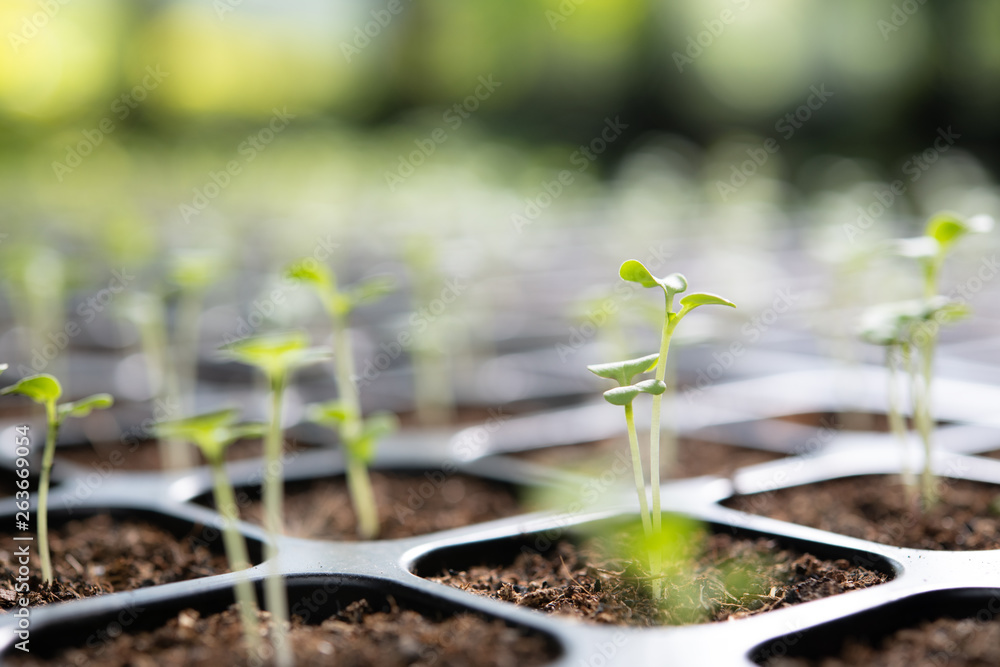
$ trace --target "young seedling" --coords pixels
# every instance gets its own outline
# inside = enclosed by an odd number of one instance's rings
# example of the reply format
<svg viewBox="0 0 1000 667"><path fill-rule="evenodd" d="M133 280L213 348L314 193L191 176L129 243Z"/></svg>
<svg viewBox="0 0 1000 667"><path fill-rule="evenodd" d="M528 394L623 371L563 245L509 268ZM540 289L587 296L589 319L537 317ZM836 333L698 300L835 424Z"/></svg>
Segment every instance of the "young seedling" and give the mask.
<svg viewBox="0 0 1000 667"><path fill-rule="evenodd" d="M77 401L59 404L58 401L62 394L62 387L56 378L48 374L39 374L24 378L15 384L0 390L0 395L17 394L26 396L35 402L45 406L47 421L47 432L43 455L38 494L38 537L43 581L47 583L53 582L53 576L48 539L48 526L47 515L48 493L58 431L65 420L70 417L86 417L92 410L110 408L113 404L113 399L109 394L103 393L95 394Z"/></svg>
<svg viewBox="0 0 1000 667"><path fill-rule="evenodd" d="M276 558L277 552L276 537L282 533L283 496L281 448L282 444L281 417L284 393L290 373L294 369L329 358L329 349L309 347L306 337L300 331L280 334L258 336L237 341L221 348L229 357L258 368L263 372L269 382L271 403L270 422L265 437L265 471L262 492L265 510L265 528L270 536L266 546L266 557L271 563L271 571L265 583L265 603L274 620L275 651L278 667L285 667L292 664L292 654L285 638L288 610L283 581L278 574Z"/></svg>
<svg viewBox="0 0 1000 667"><path fill-rule="evenodd" d="M208 462L212 472L214 504L224 519L223 536L226 554L231 570L235 572L244 571L251 566L245 540L236 527L238 517L234 491L225 471L225 449L238 439L263 436L264 428L262 424L251 423L237 424L238 409L225 409L219 411L179 420L154 424L154 433L160 438L179 440L193 443L201 450ZM257 617L257 600L251 581L245 576L240 576L234 585L234 595L239 606L245 640L250 655L260 655L260 635Z"/></svg>
<svg viewBox="0 0 1000 667"><path fill-rule="evenodd" d="M454 318L442 317L423 318L422 325L412 327L413 342L409 349L413 372L414 406L417 419L424 425L444 424L451 420L454 412L454 391L451 380L450 360L455 354L455 348L462 337L460 328ZM442 284L446 279L439 267L439 257L438 246L429 234L419 233L409 237L403 244L402 258L411 277L412 297L415 302L414 312L418 312L416 304L431 304L439 295Z"/></svg>
<svg viewBox="0 0 1000 667"><path fill-rule="evenodd" d="M624 280L637 283L643 287L663 289L665 297L665 310L661 332L660 347L654 377L661 382L665 381L670 343L674 332L682 319L695 308L704 305L722 305L735 308L735 304L717 295L709 293L692 293L680 298L680 310L674 311L674 296L687 290L688 284L686 279L681 273L673 273L661 278L656 277L638 260L628 260L621 265L619 275ZM662 392L652 398L652 416L650 430L650 456L652 499L652 518L654 534L660 534L660 447ZM672 466L676 460L676 451L671 451L667 453L667 463Z"/></svg>
<svg viewBox="0 0 1000 667"><path fill-rule="evenodd" d="M936 502L935 484L931 463L933 448L933 424L932 397L933 363L937 342L939 325L955 314L955 309L933 308L931 304L938 294L942 267L948 254L959 240L970 233L986 233L993 228L993 219L984 215L976 216L966 221L952 213L937 213L928 222L923 236L895 241L895 250L899 255L917 260L922 271L923 298L932 312L919 331L912 336L913 347L919 353L919 370L913 369L914 405L914 420L924 448L925 463L922 481L923 503L926 508Z"/></svg>
<svg viewBox="0 0 1000 667"><path fill-rule="evenodd" d="M917 414L927 409L928 394L922 385L913 352L914 348L940 326L966 318L972 313L966 304L937 296L929 300L917 299L884 304L870 308L862 318L861 336L866 342L886 347L888 421L891 431L900 443L903 454L902 476L908 495L916 499L917 485L908 456L908 431L900 403L898 384L898 373L900 368L910 376L911 413L917 423ZM925 461L921 476L920 493L925 506L933 502L935 487L929 450L925 449Z"/></svg>
<svg viewBox="0 0 1000 667"><path fill-rule="evenodd" d="M145 356L151 394L156 396L163 406L180 408L181 394L177 368L169 342L168 329L166 325L166 308L163 300L159 295L137 291L132 291L122 297L119 307L122 315L138 329L143 352ZM158 438L158 448L161 464L165 470L182 470L195 466L196 460L193 451L185 441L165 436Z"/></svg>
<svg viewBox="0 0 1000 667"><path fill-rule="evenodd" d="M378 440L398 429L398 420L392 412L375 412L356 424L355 417L345 410L342 401L334 400L310 406L308 417L311 421L338 431L342 442L345 459L348 488L357 517L357 533L363 539L375 539L379 531L378 512L367 466L373 459Z"/></svg>
<svg viewBox="0 0 1000 667"><path fill-rule="evenodd" d="M377 536L379 527L375 501L367 469L377 439L394 428L395 421L387 415L372 416L369 420L363 420L355 377L353 352L348 327L350 314L357 305L373 301L392 290L392 283L384 277L371 278L347 290L338 289L335 275L326 265L303 261L292 265L287 272L289 276L311 286L317 293L330 319L333 331L335 372L338 392L337 400L315 407L312 413L314 421L337 429L344 445L348 486L358 519L358 532L363 539L371 539Z"/></svg>
<svg viewBox="0 0 1000 667"><path fill-rule="evenodd" d="M177 305L174 343L177 384L181 400L181 408L185 411L192 410L195 396L197 372L199 320L206 291L222 275L224 264L219 253L203 249L178 251L173 255L170 270L170 279L177 287Z"/></svg>

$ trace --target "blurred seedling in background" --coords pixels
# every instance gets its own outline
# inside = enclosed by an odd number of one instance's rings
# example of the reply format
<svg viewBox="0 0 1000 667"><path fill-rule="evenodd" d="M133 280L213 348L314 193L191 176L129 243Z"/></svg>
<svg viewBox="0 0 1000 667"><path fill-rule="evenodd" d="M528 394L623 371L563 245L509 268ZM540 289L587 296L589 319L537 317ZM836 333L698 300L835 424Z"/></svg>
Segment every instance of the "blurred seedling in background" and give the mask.
<svg viewBox="0 0 1000 667"><path fill-rule="evenodd" d="M232 443L243 438L260 437L264 432L264 425L257 423L237 423L238 409L225 409L179 420L154 424L154 432L159 438L183 441L195 444L207 460L212 473L215 506L224 519L223 530L224 547L231 571L244 571L251 566L245 540L237 528L238 513L234 490L225 472L225 450ZM239 607L246 645L250 655L260 655L260 636L257 618L257 598L253 587L247 576L240 576L234 584L234 594Z"/></svg>
<svg viewBox="0 0 1000 667"><path fill-rule="evenodd" d="M885 347L886 351L885 362L887 373L887 416L890 430L899 441L903 457L902 476L908 495L915 501L918 490L909 455L909 436L905 418L901 406L899 383L899 371L905 372L910 379L909 393L911 402L911 414L915 415L921 391L918 368L915 364L913 350L917 339L928 334L929 328L955 322L969 316L972 312L967 305L939 296L928 300L916 299L873 306L866 311L862 319L861 336L867 342ZM925 462L921 492L924 498L931 498L933 493L929 459Z"/></svg>
<svg viewBox="0 0 1000 667"><path fill-rule="evenodd" d="M350 337L349 320L351 312L359 305L377 300L394 289L394 282L386 276L372 277L344 290L338 288L336 276L326 265L303 261L292 265L287 272L290 277L309 285L315 290L329 317L332 328L335 371L338 399L313 407L310 418L319 423L337 430L342 441L347 467L348 487L358 520L358 533L362 538L371 539L377 536L379 528L376 504L367 468L373 456L376 440L396 428L395 417L385 413L373 415L367 420L363 419L357 387L352 343Z"/></svg>
<svg viewBox="0 0 1000 667"><path fill-rule="evenodd" d="M914 421L924 447L924 464L921 480L921 496L924 507L930 507L937 501L936 484L932 466L933 450L933 422L932 399L933 365L940 326L969 314L963 306L939 295L942 268L946 257L960 239L971 233L986 233L993 228L993 218L983 215L964 220L955 214L944 212L932 216L925 228L923 236L892 241L890 247L898 255L917 260L922 272L922 307L909 306L918 312L918 317L909 319L920 324L909 328L909 364Z"/></svg>
<svg viewBox="0 0 1000 667"><path fill-rule="evenodd" d="M145 362L150 393L165 406L180 406L178 379L165 319L166 311L162 299L152 293L133 291L122 298L118 310L122 317L138 328ZM158 437L159 460L165 470L179 470L192 467L195 463L194 453L186 442L167 436Z"/></svg>
<svg viewBox="0 0 1000 667"><path fill-rule="evenodd" d="M107 393L98 393L74 402L57 403L62 394L62 387L56 378L49 374L39 374L24 378L15 384L0 390L0 395L16 394L25 396L45 407L47 422L47 430L39 481L37 514L39 549L43 580L48 583L52 582L53 576L48 538L47 506L51 472L59 429L64 421L70 417L85 417L96 409L106 409L113 405L113 398Z"/></svg>
<svg viewBox="0 0 1000 667"><path fill-rule="evenodd" d="M62 255L51 247L29 244L9 244L4 253L4 271L9 302L20 329L22 354L36 373L48 368L52 373L57 371L61 352L67 347L69 341L65 323L66 264Z"/></svg>
<svg viewBox="0 0 1000 667"><path fill-rule="evenodd" d="M221 348L228 357L260 369L267 379L270 389L270 420L264 441L264 462L265 468L262 493L265 510L265 527L269 537L266 547L266 557L273 565L265 584L265 603L274 620L276 661L280 667L292 664L291 650L285 639L288 610L283 581L278 574L276 559L277 552L276 537L283 533L283 476L281 419L284 394L291 372L298 368L329 359L329 348L310 347L305 334L298 331L252 337L236 341Z"/></svg>
<svg viewBox="0 0 1000 667"><path fill-rule="evenodd" d="M151 393L166 406L177 406L181 414L192 412L194 406L198 358L198 325L205 292L223 272L225 266L216 252L198 250L174 251L170 259L169 280L174 292L173 299L168 295L170 288L161 287L148 292L133 290L122 298L119 311L125 319L132 322L138 328L146 361ZM197 463L193 452L186 443L166 437L159 440L160 459L164 468L170 470L190 468ZM169 324L171 311L174 315L172 330ZM172 300L176 305L172 312L169 306Z"/></svg>
<svg viewBox="0 0 1000 667"><path fill-rule="evenodd" d="M422 326L412 326L412 343L409 349L412 362L414 389L414 402L417 420L426 425L448 423L454 415L454 392L451 379L450 357L454 356L454 347L448 343L460 338L459 328L455 322L437 318L423 318ZM428 235L418 236L414 235L407 238L403 248L403 259L410 271L415 314L423 304L432 303L438 296L445 279L440 270L438 244Z"/></svg>

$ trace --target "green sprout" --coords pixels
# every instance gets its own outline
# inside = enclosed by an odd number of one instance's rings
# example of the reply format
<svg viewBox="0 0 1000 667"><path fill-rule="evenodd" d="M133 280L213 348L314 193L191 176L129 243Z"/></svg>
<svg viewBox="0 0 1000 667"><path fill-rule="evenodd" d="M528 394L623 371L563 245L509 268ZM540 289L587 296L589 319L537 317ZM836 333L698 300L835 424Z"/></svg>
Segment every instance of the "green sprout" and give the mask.
<svg viewBox="0 0 1000 667"><path fill-rule="evenodd" d="M171 259L170 280L177 288L177 311L176 326L174 331L177 384L183 410L192 410L196 386L198 353L198 325L205 294L209 286L215 283L225 268L219 252L208 250L198 249L177 251Z"/></svg>
<svg viewBox="0 0 1000 667"><path fill-rule="evenodd" d="M425 327L418 327L413 330L413 343L410 349L413 370L414 404L417 419L424 425L448 423L454 414L454 394L449 367L449 356L453 356L461 336L456 322L439 317L427 319ZM402 257L412 277L412 297L416 302L428 304L435 299L444 277L438 267L439 261L437 246L429 235L414 235L406 240Z"/></svg>
<svg viewBox="0 0 1000 667"><path fill-rule="evenodd" d="M158 295L136 291L123 296L120 307L122 315L138 328L142 348L147 364L150 389L165 406L180 406L181 397L177 368L169 342L168 330L166 324L166 308L163 300ZM194 453L186 442L167 436L158 438L158 448L161 465L168 470L182 470L192 467L195 463Z"/></svg>
<svg viewBox="0 0 1000 667"><path fill-rule="evenodd" d="M325 348L310 348L304 334L299 331L279 334L257 336L236 341L221 348L229 357L260 369L269 381L271 403L270 422L265 438L265 471L262 492L265 510L265 528L269 536L266 548L266 556L271 562L272 570L265 583L265 603L274 620L275 636L275 648L278 664L283 666L292 664L292 655L285 638L285 626L288 620L288 607L283 582L277 571L277 536L283 533L282 523L283 507L281 414L284 393L291 370L329 358L329 350Z"/></svg>
<svg viewBox="0 0 1000 667"><path fill-rule="evenodd" d="M922 480L922 498L924 507L929 507L937 501L933 471L931 465L933 446L933 423L932 398L933 364L940 325L964 316L968 313L938 296L942 267L948 254L959 240L970 233L986 233L993 228L993 219L983 215L964 220L955 214L944 212L933 215L928 222L923 236L894 241L894 248L897 254L917 260L922 272L922 296L924 303L919 320L923 323L910 333L911 345L919 357L919 364L912 360L911 381L913 390L914 420L924 448L925 462Z"/></svg>
<svg viewBox="0 0 1000 667"><path fill-rule="evenodd" d="M223 532L224 546L231 570L235 572L244 571L251 566L245 541L237 528L237 509L234 491L225 471L225 449L238 439L263 436L263 425L255 423L237 424L238 409L224 409L218 411L184 419L157 423L153 430L159 438L188 441L198 446L209 463L213 480L213 495L216 507L224 519ZM234 585L234 595L239 606L246 644L251 655L260 654L260 636L257 615L257 600L251 581L245 576L240 576Z"/></svg>
<svg viewBox="0 0 1000 667"><path fill-rule="evenodd" d="M38 495L38 538L43 580L47 583L52 582L53 576L48 538L48 494L58 432L63 422L70 417L86 417L92 410L110 408L113 404L113 398L109 394L99 393L73 402L57 403L62 394L62 387L56 378L48 374L39 374L24 378L15 384L0 390L0 395L15 394L26 396L35 402L45 406L47 421L47 432L43 456Z"/></svg>
<svg viewBox="0 0 1000 667"><path fill-rule="evenodd" d="M904 455L902 477L909 496L916 496L917 485L908 457L908 431L901 407L898 385L899 369L909 375L912 411L916 423L916 414L926 408L927 395L921 386L913 352L917 340L929 335L929 331L937 326L951 323L970 316L971 312L967 305L939 296L929 300L917 299L878 305L867 310L863 317L860 335L867 342L886 348L888 422L891 431L899 442ZM926 450L920 492L926 503L934 499L934 481L929 451Z"/></svg>
<svg viewBox="0 0 1000 667"><path fill-rule="evenodd" d="M377 508L368 470L368 466L373 459L377 442L398 428L398 420L393 413L385 411L373 413L363 420L345 409L342 400L335 400L310 406L308 418L315 423L337 430L342 441L346 465L346 475L349 492L358 520L358 534L363 539L374 539L379 533L379 522Z"/></svg>
<svg viewBox="0 0 1000 667"><path fill-rule="evenodd" d="M355 374L353 351L348 327L350 314L356 306L379 299L393 289L393 283L387 277L373 277L345 290L338 289L336 277L327 266L311 261L303 261L292 265L287 271L290 277L310 285L317 293L330 319L333 331L335 370L338 394L337 400L314 407L311 414L314 421L337 430L344 445L348 486L354 508L358 516L358 533L362 538L371 539L377 536L379 528L377 510L367 468L373 456L376 441L396 427L395 417L387 414L373 415L366 420L362 416L358 391L354 380Z"/></svg>
<svg viewBox="0 0 1000 667"><path fill-rule="evenodd" d="M690 293L679 300L681 308L676 312L674 308L674 298L676 294L686 291L688 286L686 278L681 273L673 273L661 278L654 277L642 263L636 260L628 260L621 265L619 275L624 280L637 283L646 288L661 288L665 296L665 311L662 325L660 346L654 378L661 382L665 381L670 343L674 332L682 319L695 308L704 305L722 305L735 308L735 304L717 295L709 293ZM650 429L650 457L652 496L653 503L652 516L654 534L660 534L660 445L662 393L652 398L652 417ZM669 451L665 459L671 467L676 461L676 451ZM671 439L671 444L675 449L675 441Z"/></svg>

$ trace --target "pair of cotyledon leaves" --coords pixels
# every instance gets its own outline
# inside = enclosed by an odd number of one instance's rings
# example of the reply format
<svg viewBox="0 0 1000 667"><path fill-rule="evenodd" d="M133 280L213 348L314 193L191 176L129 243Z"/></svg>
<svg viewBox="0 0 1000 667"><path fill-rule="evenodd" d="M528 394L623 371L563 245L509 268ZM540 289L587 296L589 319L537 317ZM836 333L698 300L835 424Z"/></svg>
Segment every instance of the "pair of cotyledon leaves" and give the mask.
<svg viewBox="0 0 1000 667"><path fill-rule="evenodd" d="M914 329L921 324L933 321L939 324L948 324L971 316L971 308L965 303L949 299L943 296L937 296L930 299L915 299L878 305L870 308L863 314L860 331L861 337L868 342L878 345L895 345L910 342Z"/></svg>
<svg viewBox="0 0 1000 667"><path fill-rule="evenodd" d="M394 290L396 286L394 279L390 276L379 275L365 279L344 290L338 290L334 273L324 264L308 260L302 260L291 265L287 270L287 275L291 278L310 285L316 290L326 308L334 315L343 316L351 312L356 306L377 300Z"/></svg>
<svg viewBox="0 0 1000 667"><path fill-rule="evenodd" d="M601 377L618 381L620 386L604 392L605 399L612 404L626 407L641 393L659 395L664 393L666 386L661 380L653 379L633 383L633 379L636 375L647 372L655 367L659 359L659 354L654 353L640 358L623 361L591 365L587 369ZM624 280L637 283L648 288L659 287L663 289L670 305L674 295L686 291L688 284L686 278L681 273L673 273L658 279L639 260L628 260L621 265L619 273ZM702 305L723 305L735 308L735 304L720 296L709 293L693 293L680 298L681 311L667 314L671 322L682 317L692 310Z"/></svg>
<svg viewBox="0 0 1000 667"><path fill-rule="evenodd" d="M35 402L47 406L51 405L55 410L57 424L61 424L67 417L82 417L86 416L96 409L105 409L111 407L114 402L113 397L106 393L100 393L76 401L60 404L56 404L62 395L62 386L54 376L42 373L24 378L12 385L0 390L0 395L23 395ZM8 365L4 364L0 367L0 372L6 369Z"/></svg>
<svg viewBox="0 0 1000 667"><path fill-rule="evenodd" d="M892 241L890 247L898 255L924 261L938 260L962 237L971 233L987 233L994 228L994 219L988 215L979 215L963 220L959 215L948 212L941 212L930 218L922 236Z"/></svg>
<svg viewBox="0 0 1000 667"><path fill-rule="evenodd" d="M972 312L965 303L949 299L943 296L936 296L929 299L915 299L878 305L871 308L863 315L859 334L869 342L880 345L893 345L907 342L914 327L922 323L933 321L939 324L945 324L967 318ZM944 256L958 240L971 233L987 233L994 228L994 220L989 215L978 215L965 220L956 214L948 212L942 212L930 217L923 236L892 241L890 247L897 255L914 259L931 268L942 261Z"/></svg>

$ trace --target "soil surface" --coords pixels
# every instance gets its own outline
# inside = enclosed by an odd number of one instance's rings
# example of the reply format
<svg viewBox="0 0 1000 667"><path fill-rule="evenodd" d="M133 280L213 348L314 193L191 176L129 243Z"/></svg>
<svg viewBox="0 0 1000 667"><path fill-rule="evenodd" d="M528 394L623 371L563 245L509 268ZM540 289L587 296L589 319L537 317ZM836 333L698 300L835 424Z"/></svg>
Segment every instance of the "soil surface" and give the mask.
<svg viewBox="0 0 1000 667"><path fill-rule="evenodd" d="M37 540L30 542L15 542L11 534L0 535L0 598L0 609L7 610L15 606L24 593L14 591L19 563L14 551L21 545L28 544L31 556L28 599L32 605L70 600L228 572L225 558L196 543L198 533L194 532L180 540L168 531L141 520L117 520L107 515L97 515L89 518L72 521L50 531L50 543L55 581L50 586L42 583Z"/></svg>
<svg viewBox="0 0 1000 667"><path fill-rule="evenodd" d="M661 476L677 479L707 475L729 476L739 468L775 460L783 457L780 453L684 438L679 441L677 464L672 467L661 461ZM631 472L631 457L627 441L614 439L580 445L571 445L545 448L512 454L516 458L539 464L580 471L599 472L608 468L608 462L619 458L626 462ZM649 465L648 450L641 452L644 474L648 477Z"/></svg>
<svg viewBox="0 0 1000 667"><path fill-rule="evenodd" d="M449 474L441 470L418 474L370 472L380 519L380 539L392 539L424 534L515 515L524 511L512 490L506 485L459 474ZM285 510L285 533L292 536L315 539L358 540L355 515L344 477L313 481L286 483ZM257 493L257 489L236 492L242 519L263 526L263 505L256 497L250 498L249 492Z"/></svg>
<svg viewBox="0 0 1000 667"><path fill-rule="evenodd" d="M889 432L887 415L879 413L855 412L814 412L780 416L774 419L782 421L808 426L838 430L857 431L872 431ZM906 421L910 423L908 416Z"/></svg>
<svg viewBox="0 0 1000 667"><path fill-rule="evenodd" d="M117 469L132 471L157 471L162 470L158 441L150 439L131 443L115 442L74 446L61 446L57 448L55 459L67 461L86 468L95 467L100 470ZM229 446L226 451L226 459L230 461L241 460L263 456L263 445L260 439L238 441ZM286 440L283 452L301 451L313 447ZM198 465L205 465L207 461L195 447L191 446Z"/></svg>
<svg viewBox="0 0 1000 667"><path fill-rule="evenodd" d="M908 667L916 665L932 665L942 667L993 667L1000 664L1000 623L994 621L983 623L973 619L946 619L925 622L916 627L898 630L876 644L855 640L846 641L838 656L812 660L800 658L783 658L771 660L765 663L769 667L852 667L858 665L878 667Z"/></svg>
<svg viewBox="0 0 1000 667"><path fill-rule="evenodd" d="M1000 548L1000 517L995 510L1000 487L983 483L941 478L939 486L940 502L927 511L922 513L917 500L908 499L905 488L897 477L873 475L838 479L764 493L739 496L727 500L724 504L735 509L889 545L932 550L983 550Z"/></svg>
<svg viewBox="0 0 1000 667"><path fill-rule="evenodd" d="M389 611L371 612L365 600L350 604L341 612L317 625L307 625L294 616L289 636L294 651L296 665L358 667L367 666L392 667L408 665L427 666L514 667L546 664L555 657L555 651L541 636L524 634L497 621L488 621L469 613L437 620L393 606ZM202 618L195 609L186 609L159 629L135 634L123 634L114 640L96 648L67 649L48 661L21 655L7 659L10 664L25 666L99 664L109 667L154 667L165 666L218 667L222 665L244 665L248 663L238 614L234 605L228 611ZM259 612L263 627L269 633L268 612Z"/></svg>
<svg viewBox="0 0 1000 667"><path fill-rule="evenodd" d="M698 551L668 567L664 597L658 602L649 595L647 571L637 567L634 560L610 554L604 545L618 543L622 538L594 538L578 546L564 539L547 553L521 552L512 563L499 567L482 565L443 571L430 579L488 597L554 613L565 614L599 623L638 626L678 625L740 618L885 582L889 575L864 568L851 566L846 560L830 561L779 547L773 540L736 538L726 534L699 535Z"/></svg>

